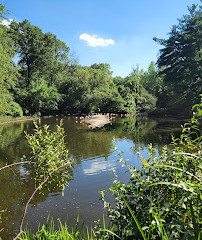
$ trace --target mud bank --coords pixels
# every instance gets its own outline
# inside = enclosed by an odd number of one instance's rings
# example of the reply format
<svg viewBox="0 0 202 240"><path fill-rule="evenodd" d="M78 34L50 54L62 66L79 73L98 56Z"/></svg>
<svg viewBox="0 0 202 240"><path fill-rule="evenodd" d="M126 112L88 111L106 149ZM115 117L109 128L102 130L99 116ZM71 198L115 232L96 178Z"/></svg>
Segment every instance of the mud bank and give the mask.
<svg viewBox="0 0 202 240"><path fill-rule="evenodd" d="M92 116L88 116L84 118L80 118L80 122L85 124L90 128L94 129L96 128L100 128L107 124L111 123L111 118L109 116L105 115L90 115Z"/></svg>

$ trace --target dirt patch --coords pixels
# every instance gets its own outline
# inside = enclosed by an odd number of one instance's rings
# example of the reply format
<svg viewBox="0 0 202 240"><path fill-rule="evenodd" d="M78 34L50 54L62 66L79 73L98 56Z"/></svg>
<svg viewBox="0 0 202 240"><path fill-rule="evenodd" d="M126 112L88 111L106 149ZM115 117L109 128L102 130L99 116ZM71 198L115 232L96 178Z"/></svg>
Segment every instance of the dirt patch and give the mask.
<svg viewBox="0 0 202 240"><path fill-rule="evenodd" d="M80 118L80 122L85 124L90 128L94 129L95 128L100 128L107 124L109 124L111 122L109 116L105 115L91 115L93 116L88 116L82 119L83 118Z"/></svg>

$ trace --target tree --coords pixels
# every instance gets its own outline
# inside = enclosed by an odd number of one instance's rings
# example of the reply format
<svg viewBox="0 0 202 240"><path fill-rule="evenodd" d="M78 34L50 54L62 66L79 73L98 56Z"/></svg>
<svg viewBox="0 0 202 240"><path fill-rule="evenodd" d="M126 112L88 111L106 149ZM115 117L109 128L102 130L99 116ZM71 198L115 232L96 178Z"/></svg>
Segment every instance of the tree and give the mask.
<svg viewBox="0 0 202 240"><path fill-rule="evenodd" d="M151 108L155 107L157 98L151 94L148 91L152 89L154 87L150 84L146 85L145 82L145 75L148 73L143 71L143 69L139 70L139 69L138 65L136 68L134 68L131 74L123 79L124 78L118 77L114 78L114 82L116 85L120 94L124 101L124 111L126 112L145 111L146 111ZM147 91L144 86L147 86L149 90Z"/></svg>
<svg viewBox="0 0 202 240"><path fill-rule="evenodd" d="M43 34L40 28L31 25L28 20L24 20L23 22L19 22L13 21L10 25L9 33L14 42L15 47L16 47L19 59L18 65L21 67L20 71L22 75L26 82L27 87L31 82L32 76L34 72L40 69L44 66L42 63L42 55L44 54L43 49L44 45L43 38Z"/></svg>
<svg viewBox="0 0 202 240"><path fill-rule="evenodd" d="M65 43L56 38L55 34L49 33L43 33L41 29L30 24L29 20L25 20L22 22L17 22L13 21L10 25L8 32L13 40L16 51L18 55L18 65L20 68L21 77L19 79L19 84L15 87L14 92L15 97L22 107L26 114L49 114L58 109L58 103L60 99L56 86L61 80L61 75L68 66L70 62L69 55L68 57L69 49Z"/></svg>
<svg viewBox="0 0 202 240"><path fill-rule="evenodd" d="M22 110L18 104L14 102L13 97L10 91L15 87L17 82L18 70L15 65L12 59L15 55L15 51L13 47L13 42L7 33L7 27L2 24L2 20L6 18L6 12L5 8L6 7L1 4L0 5L0 116L12 116L16 117L18 116L22 116Z"/></svg>
<svg viewBox="0 0 202 240"><path fill-rule="evenodd" d="M107 73L107 74L111 76L113 72L109 70L111 69L110 65L106 63L104 63L96 64L96 63L90 66L90 67L94 69L98 69L102 71Z"/></svg>
<svg viewBox="0 0 202 240"><path fill-rule="evenodd" d="M155 63L152 61L149 66L147 71L145 71L140 81L143 87L151 94L157 96L158 94L162 89L163 85L163 81L161 77L160 77L158 73L158 69L156 69Z"/></svg>
<svg viewBox="0 0 202 240"><path fill-rule="evenodd" d="M202 91L202 82L201 78L202 66L201 50L202 46L202 31L201 10L201 6L192 5L192 7L188 8L189 14L184 16L180 19L177 26L173 26L168 39L160 39L154 38L154 40L165 47L160 50L160 54L157 63L159 68L163 68L162 69L161 73L166 75L164 77L165 83L168 87L169 91L174 94L174 98L178 103L190 105L194 103L199 101L199 95Z"/></svg>
<svg viewBox="0 0 202 240"><path fill-rule="evenodd" d="M44 36L44 43L45 41L44 48L44 56L43 56L45 68L44 69L44 74L48 73L47 76L47 80L50 86L51 85L55 85L57 75L65 70L68 66L70 62L70 59L68 55L70 50L68 46L63 42L61 40L57 39L55 35L51 33L45 33Z"/></svg>
<svg viewBox="0 0 202 240"><path fill-rule="evenodd" d="M21 68L20 71L25 81L27 86L29 86L32 80L34 75L38 75L39 79L42 76L46 76L49 85L54 85L56 76L58 72L63 70L68 65L69 61L68 52L69 54L69 47L67 47L65 43L57 39L55 35L51 33L43 33L41 29L36 26L30 24L29 20L25 20L19 23L14 21L10 24L10 28L9 32L15 44L19 58L18 64Z"/></svg>

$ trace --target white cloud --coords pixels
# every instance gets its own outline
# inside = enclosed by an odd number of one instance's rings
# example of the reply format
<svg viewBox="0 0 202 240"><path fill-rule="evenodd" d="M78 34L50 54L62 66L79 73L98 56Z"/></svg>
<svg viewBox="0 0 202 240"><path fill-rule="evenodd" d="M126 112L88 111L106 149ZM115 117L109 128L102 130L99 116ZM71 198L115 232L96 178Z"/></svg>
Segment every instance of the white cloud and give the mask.
<svg viewBox="0 0 202 240"><path fill-rule="evenodd" d="M112 171L113 167L113 164L103 161L105 162L96 162L90 163L92 164L88 167L90 168L83 169L84 174L87 175L95 175L100 173L104 171Z"/></svg>
<svg viewBox="0 0 202 240"><path fill-rule="evenodd" d="M5 20L2 20L1 24L7 26L5 27L9 27L10 23L15 20L11 19L8 19L10 20L3 19Z"/></svg>
<svg viewBox="0 0 202 240"><path fill-rule="evenodd" d="M94 35L92 35L92 36L86 33L84 33L80 35L80 39L86 41L89 46L94 47L99 47L97 46L105 47L110 45L114 45L115 41L111 39L107 39L99 38L98 36Z"/></svg>

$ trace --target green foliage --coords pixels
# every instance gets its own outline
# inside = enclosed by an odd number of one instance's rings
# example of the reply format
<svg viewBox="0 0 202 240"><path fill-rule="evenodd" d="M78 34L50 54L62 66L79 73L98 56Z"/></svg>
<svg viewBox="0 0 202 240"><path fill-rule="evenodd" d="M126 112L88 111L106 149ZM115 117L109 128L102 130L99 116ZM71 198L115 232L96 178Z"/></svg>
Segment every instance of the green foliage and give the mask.
<svg viewBox="0 0 202 240"><path fill-rule="evenodd" d="M171 105L174 105L173 101L175 101L175 105L180 105L180 107L191 106L195 103L199 101L199 95L202 91L201 68L202 64L201 51L202 46L201 41L201 30L202 26L201 15L201 6L192 5L189 9L189 14L184 16L180 19L177 26L173 26L168 39L159 39L155 38L153 39L165 47L160 50L160 55L157 62L158 65L161 69L161 73L164 74L164 81L168 88L170 95L174 94Z"/></svg>
<svg viewBox="0 0 202 240"><path fill-rule="evenodd" d="M20 22L12 21L8 29L2 25L4 36L0 42L2 46L0 44L0 55L2 59L0 65L2 69L0 73L0 80L2 75L9 74L9 81L2 80L4 85L0 84L0 89L6 90L4 84L7 84L6 89L14 95L14 100L19 103L26 115L31 114L43 115L50 114L54 114L59 111L62 113L73 113L88 114L94 112L113 112L120 113L125 112L146 111L155 105L156 99L149 94L154 92L153 90L148 92L144 89L143 82L144 70L134 69L130 76L117 82L117 79L112 77L112 71L110 71L110 65L105 63L94 64L89 67L84 67L74 64L70 66L73 62L69 56L69 47L63 42L56 38L55 34L49 33L43 33L39 27L33 25L27 20ZM155 87L156 72L151 65L149 69L147 79L152 79L152 86ZM17 52L18 68L12 63L11 59ZM20 75L16 75L19 69ZM4 61L3 67L1 65Z"/></svg>
<svg viewBox="0 0 202 240"><path fill-rule="evenodd" d="M151 94L154 96L158 97L161 93L163 89L163 78L159 76L159 71L156 67L154 62L152 61L149 66L147 71L144 72L140 80L140 82L145 89Z"/></svg>
<svg viewBox="0 0 202 240"><path fill-rule="evenodd" d="M60 108L67 112L80 113L103 112L111 111L112 112L119 112L122 108L122 104L124 101L118 92L116 87L113 82L113 80L108 69L109 66L104 65L100 64L101 65L94 64L93 67L88 67L74 66L70 68L67 72L66 79L62 83L59 88L59 92L62 96L62 99Z"/></svg>
<svg viewBox="0 0 202 240"><path fill-rule="evenodd" d="M68 240L73 239L85 239L81 236L84 234L82 230L79 231L78 228L78 220L76 223L73 229L71 230L69 230L66 224L64 226L59 219L58 225L59 229L57 230L56 231L53 219L49 219L48 217L47 222L47 223L40 228L38 230L36 234L32 234L32 232L28 230L25 231L19 239L22 240L35 240L33 239L40 240L48 239L57 240L64 240L62 239ZM84 238L87 239L94 239L89 236L87 237L89 238Z"/></svg>
<svg viewBox="0 0 202 240"><path fill-rule="evenodd" d="M4 19L7 14L7 12L4 5L1 3L0 4L0 19Z"/></svg>
<svg viewBox="0 0 202 240"><path fill-rule="evenodd" d="M29 230L24 231L22 235L19 239L20 240L43 240L47 239L58 240L85 240L83 239L90 240L97 239L95 231L92 228L89 232L88 227L85 232L82 225L81 229L78 228L79 218L77 216L77 220L72 229L69 229L66 223L63 225L60 220L58 220L58 224L57 231L53 220L53 219L48 217L47 222L46 224L41 227L39 227L37 232L38 233L34 234ZM114 236L113 229L107 229L105 225L105 222L103 222L102 227L102 231L110 235ZM98 238L101 240L109 239L105 236L100 237L102 238Z"/></svg>
<svg viewBox="0 0 202 240"><path fill-rule="evenodd" d="M55 84L56 78L58 71L63 71L69 62L70 61L68 56L69 50L65 43L57 39L56 36L50 33L43 33L41 29L36 26L31 25L28 20L23 20L25 21L19 23L14 21L10 24L9 33L15 44L19 58L18 64L20 67L20 71L24 81L27 86L29 86L35 74L46 76L48 84L53 85Z"/></svg>
<svg viewBox="0 0 202 240"><path fill-rule="evenodd" d="M140 94L137 98L137 110L144 111L148 111L150 109L154 108L156 105L157 100L156 97L148 93L146 89L142 88L140 92Z"/></svg>
<svg viewBox="0 0 202 240"><path fill-rule="evenodd" d="M12 22L8 31L9 35L12 39L19 58L18 66L21 76L18 80L18 84L13 91L15 98L22 108L25 114L51 114L59 111L65 113L83 113L88 114L94 112L134 112L137 110L146 111L155 105L156 100L145 90L141 84L141 80L144 74L143 70L134 69L131 75L117 84L115 79L111 76L112 74L109 64L94 64L89 67L83 67L76 65L68 66L71 61L68 56L69 50L65 43L57 39L56 36L50 33L43 33L41 29L32 25L26 20L22 22Z"/></svg>
<svg viewBox="0 0 202 240"><path fill-rule="evenodd" d="M137 68L132 70L134 71L128 77L124 78L125 79L119 77L114 79L114 83L115 83L118 89L119 94L120 94L124 101L124 110L125 112L129 112L131 113L137 111L147 111L152 108L156 106L156 102L157 100L155 96L151 94L146 90L145 86L150 85L150 92L154 93L151 90L154 85L152 82L147 85L146 85L144 80L147 73L137 67Z"/></svg>
<svg viewBox="0 0 202 240"><path fill-rule="evenodd" d="M17 117L21 117L23 116L23 112L22 109L19 104L13 101L9 101L11 102L7 102L8 107L7 105L6 110L5 112L6 116L11 116L15 118Z"/></svg>
<svg viewBox="0 0 202 240"><path fill-rule="evenodd" d="M23 114L21 107L15 102L14 101L12 94L11 95L10 90L14 88L16 84L17 80L18 72L16 67L12 60L12 59L15 55L15 52L13 46L13 42L7 33L7 27L1 24L1 22L5 17L5 8L1 3L0 8L0 116L9 116L16 117L20 116L20 118Z"/></svg>
<svg viewBox="0 0 202 240"><path fill-rule="evenodd" d="M44 240L46 239L59 240L105 240L109 239L109 238L114 240L117 239L122 239L114 233L114 227L112 226L107 227L105 223L105 219L103 217L103 223L98 225L100 225L100 229L99 230L90 228L92 229L89 232L88 227L85 231L82 224L80 230L78 226L79 222L79 217L77 217L77 221L71 229L68 228L67 223L63 225L59 219L58 221L58 225L56 228L53 219L48 217L46 224L45 224L38 228L38 230L34 235L31 230L27 229L26 229L18 239L21 240ZM100 233L103 233L101 237ZM98 235L99 234L99 237L97 237Z"/></svg>
<svg viewBox="0 0 202 240"><path fill-rule="evenodd" d="M11 59L15 54L14 55L14 50L12 47L12 42L6 32L6 27L0 24L0 71L0 87L3 88L10 89L15 86L15 85L17 81L17 69L16 69L14 64Z"/></svg>
<svg viewBox="0 0 202 240"><path fill-rule="evenodd" d="M42 126L38 126L35 121L35 130L34 134L30 134L26 133L26 137L28 141L29 146L31 149L31 156L29 160L15 163L5 166L3 166L0 170L16 165L23 164L29 164L30 162L30 167L33 167L35 178L34 190L26 204L24 212L20 226L19 233L15 239L18 239L22 232L23 224L26 214L28 205L34 196L37 192L44 194L44 191L39 191L45 186L48 190L52 190L57 187L64 189L69 180L71 176L71 169L74 162L69 158L69 154L66 148L64 140L65 138L64 134L64 130L62 127L62 120L59 125L56 126L56 131L52 132L47 125ZM24 161L26 158L24 156Z"/></svg>
<svg viewBox="0 0 202 240"><path fill-rule="evenodd" d="M202 109L202 102L194 107L197 112L193 117L190 122L184 125L180 139L173 139L173 143L169 148L165 146L162 152L159 156L155 155L156 150L150 147L150 159L142 159L143 163L141 168L137 169L127 164L120 154L120 161L128 170L130 174L130 183L126 184L118 180L118 177L114 171L115 176L112 187L110 189L115 198L115 207L105 200L105 191L102 191L102 198L104 202L104 206L108 209L108 215L115 228L115 234L124 239L199 239L200 233L201 214L200 209L202 185L201 184L201 148L202 138L198 126L202 117L201 111Z"/></svg>
<svg viewBox="0 0 202 240"><path fill-rule="evenodd" d="M30 86L23 89L17 89L15 95L23 109L26 114L32 114L30 115L37 114L39 115L44 114L50 114L56 110L58 110L58 105L60 98L60 96L56 88L57 87L51 86L49 88L45 80L41 79L38 79L40 80L31 83Z"/></svg>
<svg viewBox="0 0 202 240"><path fill-rule="evenodd" d="M30 146L32 155L31 160L34 166L36 175L35 179L39 186L44 180L48 179L46 186L48 186L51 184L56 187L57 186L64 187L70 177L70 172L73 162L69 158L69 154L66 148L64 140L65 138L64 134L64 130L62 127L62 122L57 126L57 130L54 132L50 132L48 124L41 127L35 123L35 133L32 135L26 133L26 137Z"/></svg>
<svg viewBox="0 0 202 240"><path fill-rule="evenodd" d="M23 112L22 109L18 103L14 102L12 94L7 90L5 89L1 89L0 87L0 116L5 117L11 117L9 116L16 117L21 117L23 116Z"/></svg>
<svg viewBox="0 0 202 240"><path fill-rule="evenodd" d="M19 71L21 75L18 79L18 84L13 90L16 101L20 104L26 114L49 114L57 110L60 99L57 88L55 86L60 79L61 73L67 68L70 61L68 56L69 50L65 43L57 39L56 36L50 33L43 33L41 29L32 25L26 19L22 22L17 22L13 21L7 31L10 37L13 40L19 61L18 60Z"/></svg>
<svg viewBox="0 0 202 240"><path fill-rule="evenodd" d="M154 38L154 40L160 43L164 48L160 50L160 55L157 62L158 69L152 61L147 71L140 70L138 67L134 68L131 74L125 78L117 77L112 77L112 72L109 64L104 63L94 64L89 67L82 67L72 63L74 62L69 55L70 49L52 33L43 33L39 27L33 25L27 20L20 22L12 21L9 28L0 24L0 92L10 91L7 95L13 95L13 101L19 103L26 115L30 114L47 115L45 114L67 113L88 114L94 112L110 112L123 113L127 112L131 113L138 111L144 112L156 107L164 108L167 107L174 107L180 109L185 109L197 102L199 94L202 92L201 71L201 7L193 5L189 10L190 14L183 16L178 25L173 27L167 40ZM4 6L0 4L0 21L5 18L6 11ZM18 58L18 67L16 67L12 60L16 53ZM5 103L0 104L0 112L5 115ZM5 96L2 102L6 102Z"/></svg>
<svg viewBox="0 0 202 240"><path fill-rule="evenodd" d="M2 220L1 213L5 212L5 210L1 210L0 213L0 223L2 223ZM2 230L4 229L0 229L0 233ZM0 236L0 240L2 239Z"/></svg>

